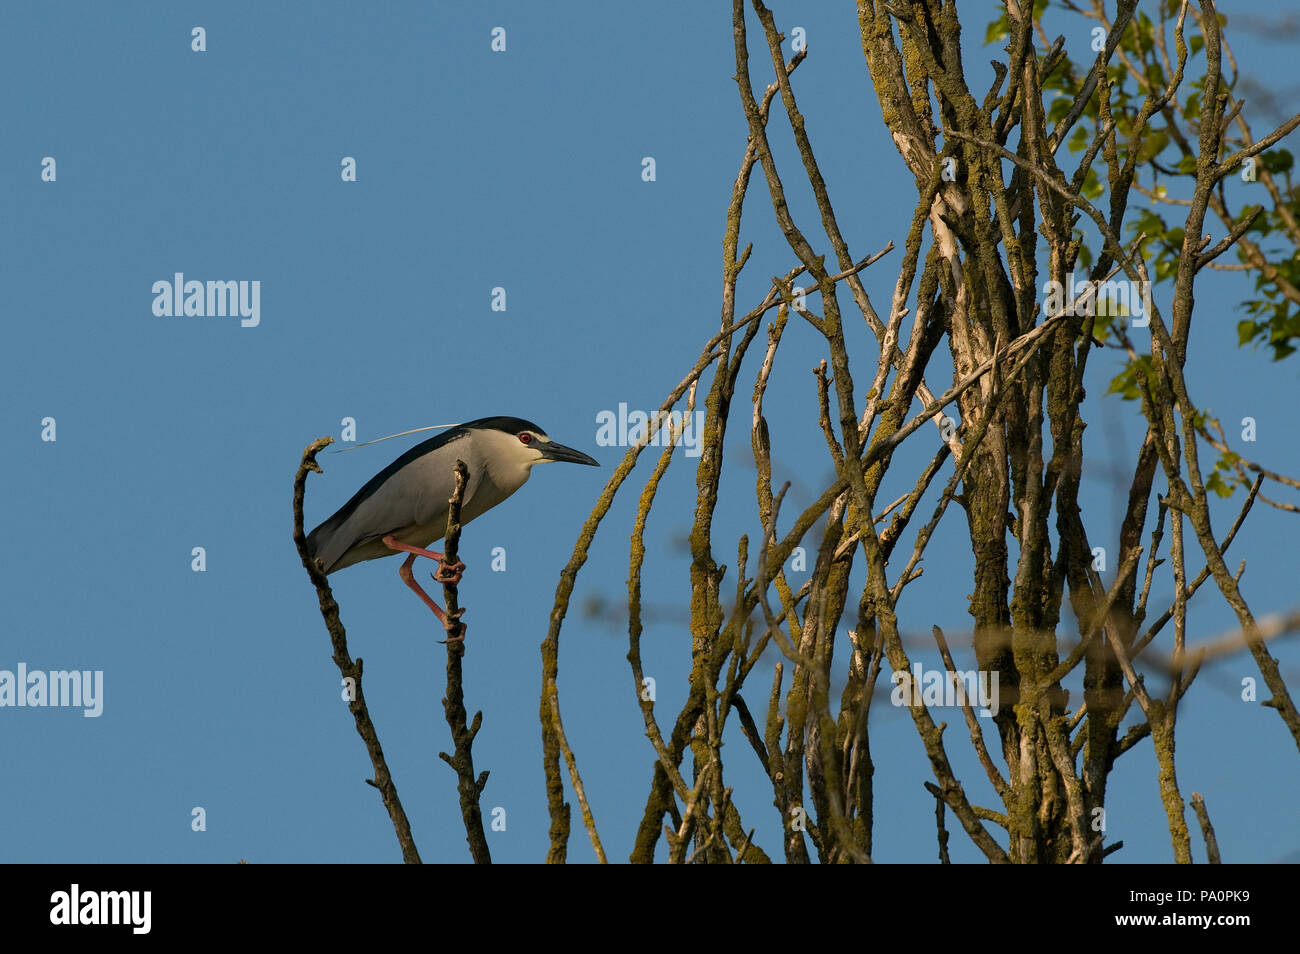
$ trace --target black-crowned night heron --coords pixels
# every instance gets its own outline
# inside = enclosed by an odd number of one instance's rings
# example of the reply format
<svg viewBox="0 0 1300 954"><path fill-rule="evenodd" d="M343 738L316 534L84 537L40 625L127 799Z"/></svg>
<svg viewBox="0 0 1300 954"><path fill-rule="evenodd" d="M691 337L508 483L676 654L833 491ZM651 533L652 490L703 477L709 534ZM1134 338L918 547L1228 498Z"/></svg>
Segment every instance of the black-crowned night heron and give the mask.
<svg viewBox="0 0 1300 954"><path fill-rule="evenodd" d="M405 552L407 556L398 574L445 625L447 616L415 580L411 568L416 556L426 556L440 565L433 577L436 582L458 583L464 564L447 565L444 554L426 548L446 534L450 500L455 486L455 461L464 460L469 473L462 500L461 521L464 525L506 499L527 481L534 465L558 460L597 466L598 462L584 453L552 441L538 425L519 418L499 416L479 419L454 427L408 450L365 484L342 508L312 531L307 540L308 552L328 574L360 562Z"/></svg>

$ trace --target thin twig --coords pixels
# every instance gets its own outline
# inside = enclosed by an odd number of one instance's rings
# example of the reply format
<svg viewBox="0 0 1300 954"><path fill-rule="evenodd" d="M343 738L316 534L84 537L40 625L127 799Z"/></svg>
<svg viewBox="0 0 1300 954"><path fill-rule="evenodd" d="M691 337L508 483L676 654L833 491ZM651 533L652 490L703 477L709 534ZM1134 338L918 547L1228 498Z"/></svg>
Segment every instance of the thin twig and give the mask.
<svg viewBox="0 0 1300 954"><path fill-rule="evenodd" d="M935 811L940 860L942 865L951 863L948 851L949 834L946 829L944 821L945 803L941 792L937 785L927 780L924 784L925 788L934 796L936 803Z"/></svg>
<svg viewBox="0 0 1300 954"><path fill-rule="evenodd" d="M1208 862L1212 864L1221 864L1221 858L1216 836L1209 816L1207 807L1203 798L1199 793L1192 793L1192 804L1198 818L1206 845Z"/></svg>
<svg viewBox="0 0 1300 954"><path fill-rule="evenodd" d="M366 781L378 789L393 826L406 863L418 864L421 860L411 834L410 825L400 801L365 701L362 686L363 660L359 657L353 661L348 650L345 629L341 621L339 609L323 569L308 554L303 524L303 508L306 478L309 472L324 473L316 461L317 454L334 441L332 437L322 437L305 449L294 483L293 508L293 538L303 565L316 591L320 609L333 646L333 658L350 696L349 711L353 714L357 730L365 745L374 769L374 778Z"/></svg>
<svg viewBox="0 0 1300 954"><path fill-rule="evenodd" d="M456 583L443 581L443 587L446 610L445 628L447 635L447 690L443 702L445 715L454 743L454 756L441 751L438 756L457 772L459 799L468 844L475 863L481 864L492 863L483 827L480 797L488 778L487 770L476 777L473 764L472 745L482 723L482 711L476 712L471 725L467 726L463 693L462 672L465 626L461 619L463 610L458 607L458 588ZM463 460L457 460L454 472L455 486L451 498L445 542L444 563L454 566L458 562L457 553L461 529L461 508L469 472Z"/></svg>

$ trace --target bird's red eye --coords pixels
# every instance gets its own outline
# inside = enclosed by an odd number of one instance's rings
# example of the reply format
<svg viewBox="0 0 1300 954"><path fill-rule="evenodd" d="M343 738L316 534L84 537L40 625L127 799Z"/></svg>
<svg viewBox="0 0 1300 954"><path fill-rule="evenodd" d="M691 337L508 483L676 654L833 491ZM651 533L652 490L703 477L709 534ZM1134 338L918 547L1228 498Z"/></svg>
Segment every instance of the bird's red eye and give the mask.
<svg viewBox="0 0 1300 954"><path fill-rule="evenodd" d="M519 439L523 444L527 445L531 443L533 438L531 434L525 432L518 435Z"/></svg>

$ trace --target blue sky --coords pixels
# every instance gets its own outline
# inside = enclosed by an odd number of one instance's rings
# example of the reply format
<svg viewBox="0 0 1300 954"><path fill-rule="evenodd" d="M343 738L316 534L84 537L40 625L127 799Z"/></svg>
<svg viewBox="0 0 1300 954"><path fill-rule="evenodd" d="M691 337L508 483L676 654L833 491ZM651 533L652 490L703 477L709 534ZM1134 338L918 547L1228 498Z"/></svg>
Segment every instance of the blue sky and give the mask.
<svg viewBox="0 0 1300 954"><path fill-rule="evenodd" d="M501 414L525 417L602 461L603 469L542 467L515 497L465 530L466 705L485 710L475 764L492 772L482 806L506 809L506 830L489 834L496 861L542 860L548 840L537 715L542 641L559 571L621 449L596 446L601 411L657 407L717 328L724 210L745 144L726 5L484 4L51 4L7 3L0 55L6 148L0 152L0 252L9 306L0 330L0 431L5 440L0 668L103 670L103 714L90 720L74 709L0 708L0 858L7 861L390 862L401 858L339 687L327 636L290 538L290 484L304 445L355 418L359 441L422 425ZM441 706L445 656L430 616L383 559L331 577L383 745L425 861L467 861ZM611 860L627 858L653 765L626 661L626 621L589 608L625 605L628 541L638 483L625 489L598 536L561 637L561 692L565 723ZM1178 765L1183 791L1206 796L1226 860L1265 862L1300 857L1300 762L1277 714L1239 699L1240 679L1259 675L1245 653L1208 668L1180 711ZM778 25L805 27L811 54L795 79L810 133L855 258L903 240L915 192L881 124L849 5L777 5ZM1298 366L1235 347L1243 280L1215 273L1199 287L1190 368L1198 400L1228 423L1252 415L1260 435L1248 454L1283 473L1300 473L1294 418ZM694 461L679 452L647 530L645 672L656 677L661 721L670 721L685 693L687 576ZM909 718L885 705L874 713L877 861L931 861L935 856L928 766ZM791 480L789 513L830 480L809 371L822 355L808 329L791 324L766 401L778 480ZM907 632L968 631L969 541L951 513L899 610ZM1149 741L1122 759L1109 785L1109 837L1126 842L1116 862L1172 859ZM1228 556L1249 561L1244 590L1259 615L1299 603L1293 517L1258 507ZM189 279L260 281L260 320L155 316L153 285L179 271ZM322 458L307 488L309 529L419 437ZM715 555L732 566L736 536L757 531L746 407L736 408ZM757 177L741 235L756 244L737 302L746 311L793 262ZM723 752L742 812L769 853L780 853L770 788L738 732ZM1141 435L1135 406L1109 397L1091 408L1089 462L1130 461ZM1259 81L1292 73L1287 45L1238 33L1235 53ZM1098 476L1085 487L1084 518L1112 546L1122 490ZM783 121L772 132L796 216L812 234L816 217ZM984 83L994 49L979 46L993 4L963 4L972 86ZM1234 624L1208 584L1191 606L1192 645ZM996 801L955 730L947 739L968 791L986 806ZM933 448L916 441L880 494L892 501ZM894 287L897 250L864 276L879 309ZM860 380L874 367L874 341L861 326L850 330ZM1111 350L1095 356L1088 390L1097 396L1120 365ZM1294 692L1300 690L1297 649L1275 645ZM1071 49L1087 49L1087 23L1062 20ZM750 707L763 705L771 662L751 678ZM571 859L593 858L575 811ZM981 858L958 832L954 860ZM756 347L738 392L747 396L760 354ZM755 86L767 83L763 51L754 49ZM341 181L342 158L356 158L357 182ZM490 570L492 548L506 548L506 572ZM506 28L506 52L489 48L495 26ZM206 29L206 52L191 51L193 27ZM43 158L56 159L57 181L41 181ZM491 310L493 287L506 288L506 311ZM1241 495L1215 511L1225 529ZM1156 613L1172 598L1168 585L1152 594ZM57 441L41 440L43 419L55 419ZM193 572L193 547L205 548L206 570ZM206 831L191 830L193 808L205 810ZM655 158L656 181L641 179L645 156Z"/></svg>

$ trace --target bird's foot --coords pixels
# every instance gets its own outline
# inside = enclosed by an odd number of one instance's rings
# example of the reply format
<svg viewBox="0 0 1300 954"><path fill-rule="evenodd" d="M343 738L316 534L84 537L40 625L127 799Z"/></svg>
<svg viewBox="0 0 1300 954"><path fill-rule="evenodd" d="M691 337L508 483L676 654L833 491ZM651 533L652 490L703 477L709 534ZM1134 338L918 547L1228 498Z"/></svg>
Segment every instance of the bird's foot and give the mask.
<svg viewBox="0 0 1300 954"><path fill-rule="evenodd" d="M431 574L432 579L436 582L444 584L456 585L461 581L465 567L464 563L459 561L453 565L440 561L437 571Z"/></svg>
<svg viewBox="0 0 1300 954"><path fill-rule="evenodd" d="M444 614L443 620L445 628L449 620L451 624L448 637L440 642L446 645L457 646L462 654L464 653L465 638L467 633L467 627L460 620L466 610L462 607L451 614Z"/></svg>

